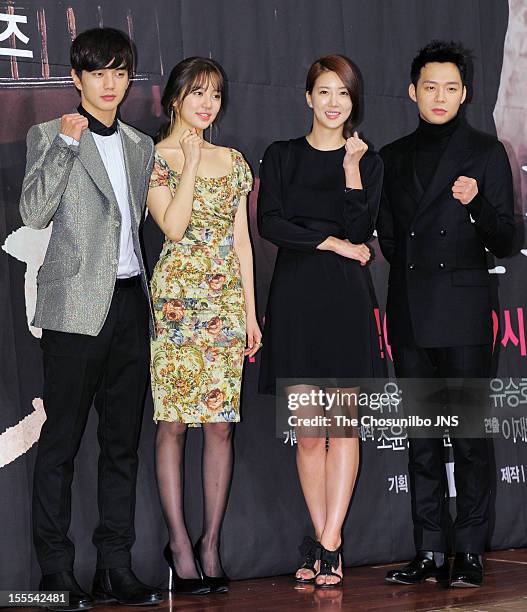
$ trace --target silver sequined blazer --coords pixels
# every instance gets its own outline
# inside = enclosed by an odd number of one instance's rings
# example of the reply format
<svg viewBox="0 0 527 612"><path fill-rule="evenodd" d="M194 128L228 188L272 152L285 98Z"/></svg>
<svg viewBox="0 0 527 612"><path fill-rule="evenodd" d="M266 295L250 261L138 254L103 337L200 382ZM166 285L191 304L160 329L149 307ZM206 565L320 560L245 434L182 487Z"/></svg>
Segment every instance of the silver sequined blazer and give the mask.
<svg viewBox="0 0 527 612"><path fill-rule="evenodd" d="M31 127L27 137L27 162L20 203L21 216L27 226L37 229L44 228L53 222L51 237L44 260L37 277L37 302L33 325L47 329L95 336L100 332L110 307L117 273L119 257L121 215L109 178L92 135L88 129L84 130L78 147L67 145L59 135L60 118ZM151 139L134 128L119 121L119 126L127 175L134 249L141 269L142 283L147 296L149 292L138 232L143 216L149 180L153 163L153 143ZM151 315L151 334L153 328Z"/></svg>

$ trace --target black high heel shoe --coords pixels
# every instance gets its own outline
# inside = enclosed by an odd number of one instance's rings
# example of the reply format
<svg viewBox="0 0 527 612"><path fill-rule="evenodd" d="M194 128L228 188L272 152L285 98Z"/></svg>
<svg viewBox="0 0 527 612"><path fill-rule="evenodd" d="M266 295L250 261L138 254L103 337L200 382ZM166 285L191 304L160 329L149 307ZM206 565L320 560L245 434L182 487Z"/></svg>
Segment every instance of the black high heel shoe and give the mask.
<svg viewBox="0 0 527 612"><path fill-rule="evenodd" d="M303 558L303 564L298 568L297 572L302 569L308 570L314 573L312 578L307 578L297 577L295 572L294 579L296 583L303 584L313 584L317 575L315 565L316 561L320 559L320 554L321 550L320 543L316 541L311 537L305 536L301 545L298 549Z"/></svg>
<svg viewBox="0 0 527 612"><path fill-rule="evenodd" d="M201 539L200 537L194 546L194 554L197 568L205 584L209 585L210 593L227 593L229 590L229 580L222 568L223 575L218 577L209 576L204 572L200 551ZM220 562L220 568L221 566L221 560Z"/></svg>
<svg viewBox="0 0 527 612"><path fill-rule="evenodd" d="M202 595L210 593L211 589L203 580L202 578L182 578L178 576L175 566L172 553L169 544L167 544L163 551L163 555L170 568L172 575L172 590L179 594L194 595Z"/></svg>
<svg viewBox="0 0 527 612"><path fill-rule="evenodd" d="M339 579L337 582L331 584L315 582L315 587L325 589L341 587L343 583L343 577L333 571L338 569L339 561L343 570L342 553L342 545L337 549L333 551L327 550L320 544L321 554L320 573L316 576L333 576Z"/></svg>

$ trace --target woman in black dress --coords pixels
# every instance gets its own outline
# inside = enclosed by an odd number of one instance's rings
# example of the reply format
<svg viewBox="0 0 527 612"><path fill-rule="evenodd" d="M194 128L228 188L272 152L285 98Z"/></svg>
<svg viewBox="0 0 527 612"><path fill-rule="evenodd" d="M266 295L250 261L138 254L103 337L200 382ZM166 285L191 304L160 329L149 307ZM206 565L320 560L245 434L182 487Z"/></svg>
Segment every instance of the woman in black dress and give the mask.
<svg viewBox="0 0 527 612"><path fill-rule="evenodd" d="M261 163L258 205L258 225L261 236L279 247L266 313L259 391L266 393L279 393L276 378L306 379L285 388L286 394L318 391L323 385L325 392L352 391L349 379L370 378L380 374L378 343L374 317L374 297L370 274L366 266L371 254L364 242L371 238L379 206L382 180L382 162L351 129L358 115L359 81L356 69L348 59L337 54L319 59L311 66L306 79L307 105L314 110L312 129L305 137L273 143L267 150ZM297 466L304 495L315 530L316 540L305 538L302 548L305 561L294 577L298 582L313 582L319 587L336 587L342 582L341 530L354 488L359 462L359 445L356 435L332 434L326 450L326 431L297 430ZM302 416L324 414L324 407L312 405L304 408ZM357 407L348 402L347 410L353 414Z"/></svg>

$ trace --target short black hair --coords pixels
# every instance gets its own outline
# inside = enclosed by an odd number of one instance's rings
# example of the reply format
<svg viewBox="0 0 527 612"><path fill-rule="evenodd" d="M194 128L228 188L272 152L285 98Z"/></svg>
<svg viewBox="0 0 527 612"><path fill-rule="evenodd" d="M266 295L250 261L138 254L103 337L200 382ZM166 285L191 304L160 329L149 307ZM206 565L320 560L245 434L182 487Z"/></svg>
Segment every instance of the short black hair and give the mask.
<svg viewBox="0 0 527 612"><path fill-rule="evenodd" d="M92 71L107 67L118 68L126 68L130 76L133 72L134 62L134 53L132 44L129 37L122 31L112 28L105 27L87 30L78 35L72 43L70 51L70 58L71 66L79 76L83 70Z"/></svg>
<svg viewBox="0 0 527 612"><path fill-rule="evenodd" d="M416 86L420 76L421 69L429 62L449 62L456 65L460 73L463 85L466 84L468 64L470 53L461 43L452 41L433 40L420 50L413 60L411 67L411 82Z"/></svg>

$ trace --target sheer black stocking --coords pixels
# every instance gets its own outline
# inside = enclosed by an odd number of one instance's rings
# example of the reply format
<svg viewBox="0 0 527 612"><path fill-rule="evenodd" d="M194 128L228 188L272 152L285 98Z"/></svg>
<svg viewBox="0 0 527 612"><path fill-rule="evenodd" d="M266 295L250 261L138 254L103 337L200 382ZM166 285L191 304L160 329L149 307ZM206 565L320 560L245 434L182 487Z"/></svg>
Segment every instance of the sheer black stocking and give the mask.
<svg viewBox="0 0 527 612"><path fill-rule="evenodd" d="M182 578L198 578L198 573L195 565L191 542L187 531L184 514L183 492L184 486L184 456L187 426L183 423L169 422L160 421L157 426L156 439L156 472L161 503L167 524L169 535L169 543L178 575Z"/></svg>
<svg viewBox="0 0 527 612"><path fill-rule="evenodd" d="M199 542L201 559L203 564L203 570L206 575L215 577L223 574L219 553L219 534L225 511L231 481L233 460L233 442L232 438L233 428L232 423L209 423L203 425L204 434L203 445L202 468L204 506L202 535Z"/></svg>

